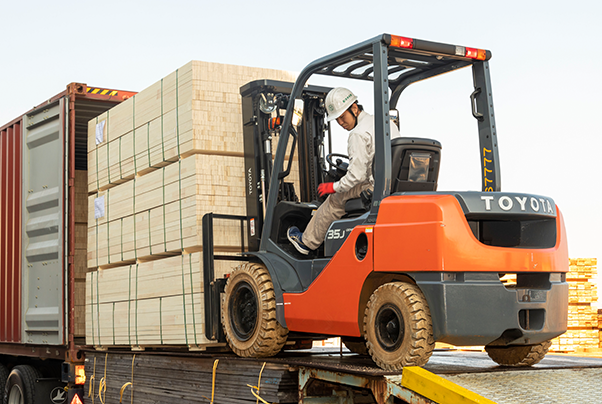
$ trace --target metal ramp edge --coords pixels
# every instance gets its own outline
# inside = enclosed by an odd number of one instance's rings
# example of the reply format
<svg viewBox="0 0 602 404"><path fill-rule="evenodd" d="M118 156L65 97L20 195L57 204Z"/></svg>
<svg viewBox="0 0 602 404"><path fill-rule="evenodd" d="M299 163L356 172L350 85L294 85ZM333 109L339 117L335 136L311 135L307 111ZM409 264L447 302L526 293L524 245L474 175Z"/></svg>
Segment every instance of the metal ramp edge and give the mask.
<svg viewBox="0 0 602 404"><path fill-rule="evenodd" d="M446 379L419 367L405 367L401 375L387 376L375 376L352 374L328 370L304 367L299 367L299 379L300 403L310 404L327 403L350 404L354 402L353 395L339 394L334 393L330 396L312 396L306 393L310 380L319 380L344 386L349 386L371 390L377 404L392 404L396 397L410 404L424 404L441 403L450 404L459 403L492 404L496 403Z"/></svg>

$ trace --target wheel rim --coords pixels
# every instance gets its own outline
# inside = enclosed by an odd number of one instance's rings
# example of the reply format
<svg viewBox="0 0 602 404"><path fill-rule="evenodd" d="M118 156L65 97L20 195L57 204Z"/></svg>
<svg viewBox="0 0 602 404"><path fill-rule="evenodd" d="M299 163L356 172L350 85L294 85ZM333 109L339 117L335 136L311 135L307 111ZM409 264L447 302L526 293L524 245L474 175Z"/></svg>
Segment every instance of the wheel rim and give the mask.
<svg viewBox="0 0 602 404"><path fill-rule="evenodd" d="M394 351L400 347L404 338L404 322L403 317L399 309L395 306L391 304L386 304L381 307L378 312L375 319L375 329L378 342L385 351Z"/></svg>
<svg viewBox="0 0 602 404"><path fill-rule="evenodd" d="M11 388L8 399L8 404L24 404L23 395L21 388L17 385L13 385Z"/></svg>
<svg viewBox="0 0 602 404"><path fill-rule="evenodd" d="M257 297L252 287L247 282L240 282L236 287L230 299L229 308L232 328L238 339L242 341L248 340L253 334L257 326L258 312L258 302Z"/></svg>

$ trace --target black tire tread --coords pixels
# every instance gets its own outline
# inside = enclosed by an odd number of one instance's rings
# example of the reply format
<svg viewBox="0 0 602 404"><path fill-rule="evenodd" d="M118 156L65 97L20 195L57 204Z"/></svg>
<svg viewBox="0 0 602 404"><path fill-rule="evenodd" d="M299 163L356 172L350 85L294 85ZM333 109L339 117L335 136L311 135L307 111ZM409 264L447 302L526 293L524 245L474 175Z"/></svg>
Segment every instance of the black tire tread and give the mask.
<svg viewBox="0 0 602 404"><path fill-rule="evenodd" d="M364 318L364 336L369 353L376 364L380 367L386 370L399 370L406 366L422 366L426 364L430 358L434 349L435 344L433 335L432 322L428 305L424 296L418 287L412 284L403 282L392 282L380 286L372 295L367 305ZM383 294L399 294L405 301L411 314L409 319L403 320L410 320L411 332L411 342L410 349L404 354L402 358L394 363L390 363L382 359L380 353L380 348L368 339L367 331L369 326L368 321L368 317L374 303L375 305L376 295Z"/></svg>
<svg viewBox="0 0 602 404"><path fill-rule="evenodd" d="M254 263L247 263L239 266L233 270L226 285L224 299L225 303L222 312L222 323L228 343L234 352L241 357L268 357L276 355L282 348L286 342L288 334L288 330L280 325L276 318L276 302L274 290L270 275L265 266ZM230 329L228 308L226 306L234 281L241 274L251 277L256 284L259 291L260 304L262 307L263 316L259 324L259 329L252 338L252 342L250 345L241 343Z"/></svg>
<svg viewBox="0 0 602 404"><path fill-rule="evenodd" d="M548 340L535 345L500 347L492 346L486 346L485 349L491 359L495 362L502 366L521 367L525 367L532 366L540 362L546 355L551 345L551 341Z"/></svg>
<svg viewBox="0 0 602 404"><path fill-rule="evenodd" d="M12 369L11 373L17 371L19 372L22 379L24 390L24 399L25 403L30 404L35 404L35 393L36 381L41 375L39 371L33 367L29 365L17 365ZM4 400L4 404L8 404L8 399L11 385L10 387L8 381L5 387ZM9 378L10 380L10 373Z"/></svg>
<svg viewBox="0 0 602 404"><path fill-rule="evenodd" d="M0 394L2 394L3 395L0 397L4 397L6 383L10 372L9 372L7 367L2 364L0 364ZM1 402L4 403L4 399L2 399Z"/></svg>

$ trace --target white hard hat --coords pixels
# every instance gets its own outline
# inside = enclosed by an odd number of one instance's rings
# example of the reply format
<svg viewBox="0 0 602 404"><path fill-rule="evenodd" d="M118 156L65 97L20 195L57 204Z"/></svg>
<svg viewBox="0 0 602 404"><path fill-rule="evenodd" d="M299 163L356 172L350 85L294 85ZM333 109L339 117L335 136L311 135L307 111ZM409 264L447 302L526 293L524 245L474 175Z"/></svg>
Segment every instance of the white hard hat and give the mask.
<svg viewBox="0 0 602 404"><path fill-rule="evenodd" d="M357 96L352 93L348 88L338 87L333 89L327 94L325 102L328 116L327 121L329 122L334 120L341 116L357 99Z"/></svg>

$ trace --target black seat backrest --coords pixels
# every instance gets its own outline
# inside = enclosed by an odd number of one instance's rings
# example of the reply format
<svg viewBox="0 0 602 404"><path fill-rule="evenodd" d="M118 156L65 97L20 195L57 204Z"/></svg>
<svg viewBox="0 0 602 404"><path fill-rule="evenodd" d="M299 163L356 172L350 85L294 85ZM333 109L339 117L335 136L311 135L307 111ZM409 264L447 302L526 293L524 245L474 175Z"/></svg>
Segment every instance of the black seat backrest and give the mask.
<svg viewBox="0 0 602 404"><path fill-rule="evenodd" d="M432 139L401 137L392 139L391 144L391 156L392 176L391 193L398 192L427 191L436 191L439 171L441 152L442 147L440 142Z"/></svg>

